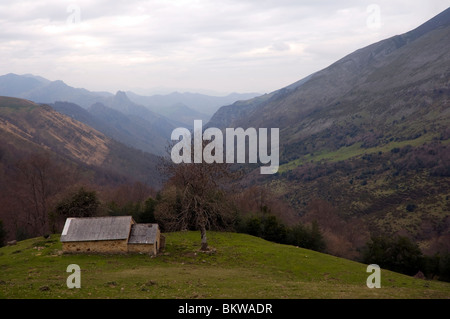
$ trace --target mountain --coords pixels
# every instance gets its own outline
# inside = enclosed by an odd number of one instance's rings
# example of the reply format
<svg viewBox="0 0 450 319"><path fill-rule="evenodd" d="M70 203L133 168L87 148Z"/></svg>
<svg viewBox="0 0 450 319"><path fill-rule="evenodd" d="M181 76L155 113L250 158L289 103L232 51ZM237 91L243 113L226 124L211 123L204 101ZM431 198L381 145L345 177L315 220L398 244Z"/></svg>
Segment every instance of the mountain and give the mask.
<svg viewBox="0 0 450 319"><path fill-rule="evenodd" d="M62 80L50 81L39 76L31 75L32 74L18 75L10 73L0 77L0 96L6 96L27 99L39 103L52 103L56 101L68 101L79 105L85 108L97 102L101 102L105 97L112 96L112 93L102 92L93 92L80 88L74 88L65 84Z"/></svg>
<svg viewBox="0 0 450 319"><path fill-rule="evenodd" d="M98 102L85 109L73 103L67 102L57 102L50 104L54 109L98 130L111 138L134 148L157 155L166 155L166 149L172 130L182 124L171 120L153 112L143 106L134 103L128 99L126 93L119 91L113 96L104 99L105 104Z"/></svg>
<svg viewBox="0 0 450 319"><path fill-rule="evenodd" d="M103 126L98 128L100 131L118 141L144 151L158 155L166 155L166 150L167 142L170 138L170 131L174 128L172 124L164 123L161 125L155 120L150 126L148 121L137 115L127 115L106 106L100 103L97 103L88 108L88 112L102 122Z"/></svg>
<svg viewBox="0 0 450 319"><path fill-rule="evenodd" d="M107 92L92 92L82 88L74 88L59 80L51 81L39 76L30 74L18 75L10 73L0 77L0 95L26 99L38 103L51 104L64 114L73 115L77 114L80 121L97 129L112 138L138 149L159 155L165 154L168 141L174 128L179 127L186 127L191 128L194 120L201 119L206 123L214 111L220 106L232 102L241 97L253 97L255 94L231 94L225 97L216 97L190 93L161 95L147 97L137 95L131 92L117 91L115 95ZM95 119L75 106L80 106L91 114L95 113ZM100 109L106 112L103 116L100 112ZM113 118L113 123L107 122ZM205 110L205 114L198 110Z"/></svg>
<svg viewBox="0 0 450 319"><path fill-rule="evenodd" d="M106 133L102 131L106 121L104 121L100 118L95 117L94 115L90 113L88 109L83 108L75 103L65 102L61 102L59 101L54 103L49 103L48 105L58 112L66 115L70 117L75 120L85 124L103 133L108 136L110 136Z"/></svg>
<svg viewBox="0 0 450 319"><path fill-rule="evenodd" d="M50 106L38 104L27 100L7 97L0 97L0 128L1 152L3 159L6 159L9 167L22 158L26 158L38 153L47 153L52 155L58 162L77 167L82 171L87 171L89 175L94 175L92 183L101 183L100 179L105 179L120 181L139 181L156 188L160 186L162 180L157 170L158 158L154 155L128 147L110 138L89 126L54 110ZM87 113L79 112L77 116L83 116L88 119L92 119Z"/></svg>
<svg viewBox="0 0 450 319"><path fill-rule="evenodd" d="M312 75L303 81L301 85L293 88L287 87L274 92L262 101L255 100L245 102L243 107L236 107L243 103L238 102L233 105L221 108L211 119L211 125L222 121L226 125L238 125L269 126L279 124L287 131L285 135L289 140L296 139L300 133L297 128L319 131L332 125L331 120L318 126L318 122L310 123L311 113L337 111L340 115L345 116L343 109L348 108L350 112L354 114L359 110L350 109L356 100L360 109L375 111L374 104L384 104L380 100L385 96L384 92L396 90L391 94L397 94L402 88L410 88L412 84L423 90L437 88L446 84L449 77L448 61L449 57L448 19L449 9L418 28L408 33L390 38L361 49L341 59L327 68ZM238 109L244 116L234 116L232 120L223 120L225 113L233 108ZM257 110L250 110L255 103L258 105ZM423 82L429 83L427 88ZM295 132L291 132L291 128L295 128ZM360 103L364 98L364 104ZM383 95L378 94L383 91ZM390 98L399 98L395 96Z"/></svg>
<svg viewBox="0 0 450 319"><path fill-rule="evenodd" d="M103 104L111 108L121 112L125 114L138 116L147 121L154 126L158 126L164 133L165 131L165 136L169 136L173 128L180 124L180 123L156 113L144 106L131 101L126 93L122 91L118 91L115 95L104 100Z"/></svg>
<svg viewBox="0 0 450 319"><path fill-rule="evenodd" d="M61 80L51 81L39 76L29 74L19 75L10 73L0 77L0 95L27 99L39 103L52 103L59 101L74 103L83 107L87 108L96 103L101 103L107 106L128 114L128 111L135 110L137 105L144 106L153 112L161 115L168 114L175 116L174 120L178 121L178 114L173 112L179 109L175 106L182 104L188 107L182 109L181 119L187 115L192 116L210 117L221 106L229 104L239 100L252 98L260 94L256 93L234 93L221 97L211 96L194 93L181 93L175 92L170 94L164 95L143 96L130 92L119 91L115 94L107 92L95 92L80 88L75 88L68 85Z"/></svg>
<svg viewBox="0 0 450 319"><path fill-rule="evenodd" d="M120 112L110 108L100 103L96 103L87 109L85 109L73 103L65 102L56 102L49 105L55 110L89 126L115 140L124 144L143 151L157 155L167 155L164 146L170 137L164 137L160 136L159 132L155 132L150 124L139 117L131 115L126 115Z"/></svg>
<svg viewBox="0 0 450 319"><path fill-rule="evenodd" d="M15 74L10 73L0 77L0 95L5 96L12 96L17 97L21 95L25 95L29 92L39 88L45 85L44 83L35 78L27 76L19 76Z"/></svg>
<svg viewBox="0 0 450 319"><path fill-rule="evenodd" d="M244 100L261 95L258 93L232 93L226 96L212 96L195 93L191 93L187 92L183 93L175 92L165 95L160 95L144 96L138 95L132 92L127 92L131 100L139 104L147 106L152 110L158 113L163 114L167 112L166 109L182 104L192 110L205 116L211 117L220 107L234 102L240 100Z"/></svg>
<svg viewBox="0 0 450 319"><path fill-rule="evenodd" d="M51 81L40 76L38 76L31 74L23 74L22 77L25 77L34 79L40 82L45 85L45 84L49 84Z"/></svg>
<svg viewBox="0 0 450 319"><path fill-rule="evenodd" d="M448 105L450 47L450 8L415 29L405 34L392 37L356 51L341 59L330 66L290 86L250 100L236 102L231 105L220 108L211 119L207 126L228 127L280 127L280 143L289 148L294 144L304 146L306 139L331 129L352 130L352 137L342 138L339 143L328 143L327 148L336 149L342 144L347 146L367 142L368 135L375 136L393 134L397 140L415 136L434 123L436 132L445 131L448 123L448 116L446 112ZM301 148L284 152L284 160L291 160L299 156L305 155ZM316 146L310 150L319 150Z"/></svg>
<svg viewBox="0 0 450 319"><path fill-rule="evenodd" d="M404 233L421 241L426 246L434 239L449 232L450 152L448 143L450 139L450 8L411 31L383 40L351 53L327 67L294 84L268 94L222 107L213 115L207 127L278 127L280 131L280 168L277 175L262 177L255 171L248 179L248 185L256 182L272 188L295 207L300 215L304 214L307 204L316 197L331 203L344 218L361 218L377 233Z"/></svg>
<svg viewBox="0 0 450 319"><path fill-rule="evenodd" d="M276 100L280 96L292 91L300 87L310 79L313 75L310 75L286 87L267 94L262 95L246 100L240 100L233 103L233 104L221 107L212 117L206 126L213 127L226 128L242 119L249 117L252 112L270 101Z"/></svg>
<svg viewBox="0 0 450 319"><path fill-rule="evenodd" d="M27 74L21 76L13 74L8 74L0 77L0 94L8 96L24 98L40 103L49 104L62 113L70 116L129 146L151 153L159 155L165 154L165 147L172 131L177 126L182 126L182 123L171 120L129 100L125 92L119 91L114 95L109 93L93 92L83 89L78 89L68 86L62 81L50 81L41 77ZM111 118L115 119L112 123L108 122ZM100 109L106 114L100 114Z"/></svg>
<svg viewBox="0 0 450 319"><path fill-rule="evenodd" d="M209 121L210 116L196 111L182 103L176 103L176 104L162 108L156 108L148 107L153 111L173 120L177 122L184 127L189 128L193 127L194 120L201 120L205 123Z"/></svg>

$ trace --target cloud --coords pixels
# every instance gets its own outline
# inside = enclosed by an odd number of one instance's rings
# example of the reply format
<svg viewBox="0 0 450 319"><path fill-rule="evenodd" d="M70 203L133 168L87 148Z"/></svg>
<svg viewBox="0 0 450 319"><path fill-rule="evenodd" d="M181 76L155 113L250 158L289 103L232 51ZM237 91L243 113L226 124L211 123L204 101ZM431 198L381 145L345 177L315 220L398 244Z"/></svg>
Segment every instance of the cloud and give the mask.
<svg viewBox="0 0 450 319"><path fill-rule="evenodd" d="M446 8L446 1L400 1L393 3L385 0L376 2L351 0L341 1L298 1L280 0L276 1L230 0L213 1L193 0L156 0L150 1L138 0L100 1L72 0L21 1L4 0L0 4L0 73L34 73L53 80L62 79L71 85L91 89L111 91L136 87L188 87L194 90L206 89L224 92L239 91L253 91L266 92L280 88L323 68L352 51L387 37L410 30ZM373 3L380 9L380 26L371 29L367 23L370 13L366 8Z"/></svg>

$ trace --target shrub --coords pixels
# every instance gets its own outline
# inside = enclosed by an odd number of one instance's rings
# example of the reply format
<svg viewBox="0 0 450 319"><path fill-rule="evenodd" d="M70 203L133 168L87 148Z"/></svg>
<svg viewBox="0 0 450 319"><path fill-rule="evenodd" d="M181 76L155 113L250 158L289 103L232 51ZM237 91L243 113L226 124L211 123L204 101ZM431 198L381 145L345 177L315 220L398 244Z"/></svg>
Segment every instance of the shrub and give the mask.
<svg viewBox="0 0 450 319"><path fill-rule="evenodd" d="M323 236L316 221L313 221L309 227L300 223L290 229L287 238L287 243L293 245L312 250L323 252L325 250L326 246Z"/></svg>
<svg viewBox="0 0 450 319"><path fill-rule="evenodd" d="M60 216L69 217L91 217L97 215L98 209L100 205L99 200L95 191L86 190L83 186L74 193L70 194L56 205L55 209L56 213Z"/></svg>
<svg viewBox="0 0 450 319"><path fill-rule="evenodd" d="M415 275L419 270L424 269L424 257L417 244L413 243L408 237L399 236L394 238L382 237L376 237L371 239L364 248L363 253L363 262L369 264L377 264L382 268L388 269L394 271L409 275Z"/></svg>
<svg viewBox="0 0 450 319"><path fill-rule="evenodd" d="M438 272L439 280L450 282L450 253L448 253L440 257L439 264L439 274Z"/></svg>
<svg viewBox="0 0 450 319"><path fill-rule="evenodd" d="M326 248L325 240L317 221L313 221L310 225L306 225L299 223L293 227L288 227L281 223L274 215L266 214L260 217L254 216L241 219L236 227L236 231L259 237L273 242L292 245L317 251L324 252Z"/></svg>
<svg viewBox="0 0 450 319"><path fill-rule="evenodd" d="M281 243L285 243L286 241L286 237L287 233L286 228L282 223L280 223L276 217L272 215L270 215L263 219L263 232L262 237L267 240L274 242Z"/></svg>
<svg viewBox="0 0 450 319"><path fill-rule="evenodd" d="M261 237L263 232L262 226L261 223L261 219L257 217L252 217L243 222L243 224L240 229L241 232L246 233L253 236Z"/></svg>

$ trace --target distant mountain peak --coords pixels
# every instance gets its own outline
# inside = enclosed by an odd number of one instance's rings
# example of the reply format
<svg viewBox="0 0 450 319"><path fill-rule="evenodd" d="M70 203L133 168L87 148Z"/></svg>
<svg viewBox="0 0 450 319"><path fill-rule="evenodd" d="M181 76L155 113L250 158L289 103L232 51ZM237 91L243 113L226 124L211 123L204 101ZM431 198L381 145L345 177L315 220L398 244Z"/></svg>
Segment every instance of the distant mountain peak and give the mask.
<svg viewBox="0 0 450 319"><path fill-rule="evenodd" d="M116 92L116 96L127 96L126 93L126 92L119 90Z"/></svg>
<svg viewBox="0 0 450 319"><path fill-rule="evenodd" d="M32 78L46 84L46 83L50 83L51 81L43 77L34 75L29 73L21 75L23 77Z"/></svg>
<svg viewBox="0 0 450 319"><path fill-rule="evenodd" d="M120 91L117 91L114 97L114 99L118 102L124 103L124 102L128 103L132 103L130 99L128 97L126 93L127 92L122 91L118 90Z"/></svg>
<svg viewBox="0 0 450 319"><path fill-rule="evenodd" d="M52 81L51 84L57 86L67 86L67 85L64 81L60 80L54 80L56 81Z"/></svg>

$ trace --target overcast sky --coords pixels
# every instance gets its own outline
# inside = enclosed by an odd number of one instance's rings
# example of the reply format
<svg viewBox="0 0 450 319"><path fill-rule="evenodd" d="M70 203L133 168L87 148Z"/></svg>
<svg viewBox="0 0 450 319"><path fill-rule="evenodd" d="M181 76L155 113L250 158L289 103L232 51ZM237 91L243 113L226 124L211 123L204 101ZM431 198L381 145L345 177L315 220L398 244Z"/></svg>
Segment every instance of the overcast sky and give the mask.
<svg viewBox="0 0 450 319"><path fill-rule="evenodd" d="M355 50L388 37L409 31L447 8L448 0L373 1L355 0L332 1L296 0L226 0L214 1L192 0L88 0L0 0L0 75L11 73L21 74L30 73L54 80L62 80L69 85L94 90L105 90L113 93L119 90L133 90L139 93L153 93L173 90L221 94L232 92L252 92L267 93L283 87L327 66Z"/></svg>

